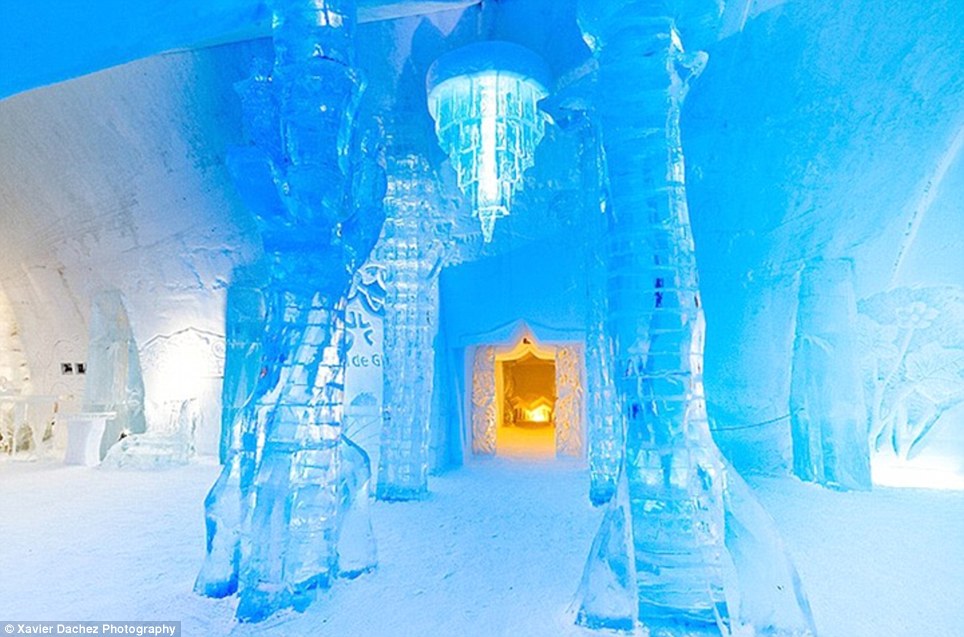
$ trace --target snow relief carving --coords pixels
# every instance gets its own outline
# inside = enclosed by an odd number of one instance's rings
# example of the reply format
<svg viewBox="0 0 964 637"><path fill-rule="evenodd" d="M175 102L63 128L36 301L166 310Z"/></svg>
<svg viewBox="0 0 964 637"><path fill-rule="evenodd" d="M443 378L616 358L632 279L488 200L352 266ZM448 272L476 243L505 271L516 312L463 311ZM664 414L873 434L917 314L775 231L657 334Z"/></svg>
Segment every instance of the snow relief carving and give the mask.
<svg viewBox="0 0 964 637"><path fill-rule="evenodd" d="M358 299L362 305L371 315L383 317L387 291L385 279L386 265L370 260L355 272L347 297L348 302Z"/></svg>
<svg viewBox="0 0 964 637"><path fill-rule="evenodd" d="M859 332L864 355L863 366L869 414L869 434L872 451L880 452L889 448L901 458L911 459L930 443L929 435L944 413L964 401L964 289L954 286L920 288L900 288L877 294L859 302Z"/></svg>
<svg viewBox="0 0 964 637"><path fill-rule="evenodd" d="M472 400L473 404L472 415L472 451L476 454L494 455L496 450L497 404L496 406L496 382L495 373L496 355L495 348L491 346L476 347L473 367L472 384Z"/></svg>
<svg viewBox="0 0 964 637"><path fill-rule="evenodd" d="M583 392L581 378L582 349L576 345L559 347L556 351L556 387L557 395L554 413L556 432L556 456L580 457L582 453L583 445L581 425L583 406Z"/></svg>

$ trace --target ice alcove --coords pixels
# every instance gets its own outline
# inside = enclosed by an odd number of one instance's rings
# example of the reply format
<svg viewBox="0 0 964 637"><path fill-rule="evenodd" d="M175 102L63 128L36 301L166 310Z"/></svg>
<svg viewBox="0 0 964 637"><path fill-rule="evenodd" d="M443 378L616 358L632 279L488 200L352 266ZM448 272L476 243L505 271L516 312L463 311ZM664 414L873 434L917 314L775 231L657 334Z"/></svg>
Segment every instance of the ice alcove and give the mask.
<svg viewBox="0 0 964 637"><path fill-rule="evenodd" d="M496 440L496 454L513 457L553 457L555 453L555 435L556 375L555 352L547 348L539 348L530 338L523 338L510 353L497 357L496 374L497 403L499 412Z"/></svg>

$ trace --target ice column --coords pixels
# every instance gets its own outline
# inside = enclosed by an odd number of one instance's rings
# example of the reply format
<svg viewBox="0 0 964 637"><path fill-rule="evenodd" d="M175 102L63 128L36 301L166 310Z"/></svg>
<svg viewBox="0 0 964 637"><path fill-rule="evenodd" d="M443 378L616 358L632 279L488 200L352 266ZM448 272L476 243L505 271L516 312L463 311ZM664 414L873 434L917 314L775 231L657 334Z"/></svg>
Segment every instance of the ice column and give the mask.
<svg viewBox="0 0 964 637"><path fill-rule="evenodd" d="M596 106L608 160L611 198L608 256L608 327L614 340L615 386L626 429L622 496L614 497L585 569L578 620L582 625L631 630L637 621L659 636L730 635L732 618L724 586L733 569L724 545L723 469L709 433L702 384L704 322L700 302L693 242L685 197L683 156L680 144L679 115L689 76L699 71L706 56L685 54L673 22L659 3L624 2L582 2L579 20L599 62Z"/></svg>
<svg viewBox="0 0 964 637"><path fill-rule="evenodd" d="M222 398L221 436L219 450L221 462L226 462L233 450L237 450L241 442L241 426L243 418L238 417L255 389L262 367L262 338L265 315L265 301L262 289L266 274L251 268L238 268L233 274L233 281L227 293L226 312L225 362Z"/></svg>
<svg viewBox="0 0 964 637"><path fill-rule="evenodd" d="M115 412L115 417L109 420L101 442L100 458L105 457L112 446L124 435L143 433L147 430L144 409L145 391L139 354L121 292L117 290L105 290L94 295L91 308L83 409L90 412Z"/></svg>
<svg viewBox="0 0 964 637"><path fill-rule="evenodd" d="M622 458L624 438L623 420L620 416L612 373L612 344L605 329L605 299L590 299L590 318L587 331L586 382L587 386L588 454L591 481L590 500L597 506L608 502L614 495Z"/></svg>
<svg viewBox="0 0 964 637"><path fill-rule="evenodd" d="M374 565L374 549L367 515L368 456L341 435L344 370L344 301L353 271L368 255L378 235L384 180L373 160L378 150L359 137L353 124L363 83L353 66L355 7L353 0L279 0L273 4L274 63L240 85L249 146L234 150L228 161L240 194L260 221L265 254L264 319L260 350L262 366L252 394L239 412L240 425L221 476L206 500L207 558L194 588L215 597L239 592L238 618L256 622L283 608L303 609L313 600L316 589L328 586L334 577L356 575Z"/></svg>
<svg viewBox="0 0 964 637"><path fill-rule="evenodd" d="M443 248L436 233L437 201L434 175L427 161L418 154L403 152L388 158L388 189L386 195L386 220L381 239L375 250L375 259L386 267L386 299L384 325L384 357L383 418L376 496L383 500L415 500L427 496L432 393L435 355L433 345L437 331L438 307L438 276L443 257Z"/></svg>
<svg viewBox="0 0 964 637"><path fill-rule="evenodd" d="M607 268L605 241L607 226L605 212L608 194L605 159L597 126L587 120L583 133L584 137L581 160L582 166L583 191L588 196L597 198L584 203L592 216L586 221L585 230L590 249L586 251L585 271L588 282L586 365L588 458L590 469L590 500L597 506L607 503L614 496L623 453L624 433L614 383L612 341L607 327L608 303L606 290Z"/></svg>
<svg viewBox="0 0 964 637"><path fill-rule="evenodd" d="M872 486L867 435L867 420L856 334L857 307L853 284L853 266L849 260L812 262L802 273L792 367L790 406L795 474L802 479L841 489L869 490Z"/></svg>
<svg viewBox="0 0 964 637"><path fill-rule="evenodd" d="M702 379L704 320L700 302L694 249L685 196L683 155L680 144L679 113L689 77L701 69L706 56L685 54L673 21L658 14L669 12L662 4L621 1L581 4L579 21L598 61L597 86L588 87L602 131L609 181L609 226L607 251L609 332L613 345L615 389L625 431L622 469L601 528L593 544L580 587L578 622L589 627L631 630L641 623L651 635L663 637L714 637L749 634L758 636L809 637L815 634L807 600L771 521L733 470L727 468L709 433Z"/></svg>

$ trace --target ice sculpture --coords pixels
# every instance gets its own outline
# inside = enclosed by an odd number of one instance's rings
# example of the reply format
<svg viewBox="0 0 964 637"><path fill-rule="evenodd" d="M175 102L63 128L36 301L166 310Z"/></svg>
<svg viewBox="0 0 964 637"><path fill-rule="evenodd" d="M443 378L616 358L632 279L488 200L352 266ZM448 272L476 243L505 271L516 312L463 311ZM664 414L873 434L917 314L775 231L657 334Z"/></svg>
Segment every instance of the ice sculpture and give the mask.
<svg viewBox="0 0 964 637"><path fill-rule="evenodd" d="M509 214L514 193L522 187L523 174L535 162L535 149L544 135L544 118L536 103L545 97L549 79L548 69L539 57L524 47L506 42L490 41L473 44L444 55L431 66L427 80L429 109L435 121L439 142L448 155L457 174L459 186L472 202L474 214L479 220L485 242L491 241L496 220Z"/></svg>
<svg viewBox="0 0 964 637"><path fill-rule="evenodd" d="M144 410L144 388L138 351L128 319L121 292L117 290L107 290L94 295L91 308L83 410L89 412L114 412L114 418L108 421L101 444L101 458L105 457L110 447L124 435L143 433L146 429Z"/></svg>
<svg viewBox="0 0 964 637"><path fill-rule="evenodd" d="M197 399L169 400L154 406L150 424L146 432L127 435L111 446L101 464L102 468L147 470L168 468L187 464L195 453L194 438L199 418Z"/></svg>
<svg viewBox="0 0 964 637"><path fill-rule="evenodd" d="M273 3L274 65L262 64L251 80L240 83L245 130L251 145L233 151L228 162L240 195L260 221L265 254L264 319L260 339L262 365L252 393L238 413L236 428L223 472L206 499L207 555L194 589L213 597L239 592L238 619L256 622L283 608L305 609L320 589L339 576L352 576L374 567L374 548L370 525L365 515L370 468L367 456L341 434L344 367L344 301L353 271L368 257L381 225L384 176L378 162L381 152L372 136L360 134L355 122L363 82L353 63L356 12L353 0L279 0Z"/></svg>
<svg viewBox="0 0 964 637"><path fill-rule="evenodd" d="M222 335L187 326L168 334L157 334L141 344L138 351L148 399L145 403L147 426L146 432L129 434L112 446L103 462L104 467L120 468L153 469L187 464L195 453L195 433L203 424L200 403L205 384L209 384L220 375L223 368L224 339Z"/></svg>
<svg viewBox="0 0 964 637"><path fill-rule="evenodd" d="M580 588L577 622L587 627L629 630L641 623L652 634L670 637L730 635L745 622L760 623L739 613L739 570L728 551L725 500L727 471L709 432L702 381L704 323L685 194L683 154L680 144L679 117L689 78L702 69L706 54L686 54L674 23L663 4L625 1L579 3L579 22L598 62L598 86L590 87L609 165L608 328L614 340L615 388L625 426L625 455L617 489L589 557ZM760 635L811 635L810 626L781 625L777 621L755 627Z"/></svg>
<svg viewBox="0 0 964 637"><path fill-rule="evenodd" d="M792 367L790 406L793 445L794 473L801 479L840 489L866 490L871 488L866 412L858 354L856 325L857 311L853 283L853 264L846 260L812 262L802 273Z"/></svg>
<svg viewBox="0 0 964 637"><path fill-rule="evenodd" d="M444 248L436 231L439 221L432 173L427 161L415 152L405 152L402 142L390 144L387 175L386 220L382 237L375 250L375 259L385 267L386 298L384 322L384 360L383 415L376 494L382 500L404 500L421 499L427 495L434 356L433 346L438 324L438 276L444 256ZM401 124L394 135L396 139L405 128Z"/></svg>

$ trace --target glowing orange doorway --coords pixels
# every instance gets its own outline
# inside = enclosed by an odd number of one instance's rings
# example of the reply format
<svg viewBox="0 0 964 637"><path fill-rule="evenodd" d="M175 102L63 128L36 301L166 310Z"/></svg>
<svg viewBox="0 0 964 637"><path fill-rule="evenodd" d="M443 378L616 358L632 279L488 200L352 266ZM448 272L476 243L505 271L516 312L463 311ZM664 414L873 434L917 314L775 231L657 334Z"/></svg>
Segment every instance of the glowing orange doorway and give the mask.
<svg viewBox="0 0 964 637"><path fill-rule="evenodd" d="M497 360L497 383L500 405L496 447L498 455L516 457L553 458L556 453L555 437L556 371L554 351L540 351L529 339L525 338L520 343L521 347L505 356L504 360Z"/></svg>
<svg viewBox="0 0 964 637"><path fill-rule="evenodd" d="M468 397L470 418L468 430L472 453L476 455L494 455L529 458L548 458L559 457L584 458L583 352L582 343L568 341L539 343L524 325L508 343L476 346L470 355L471 367L468 380L471 391Z"/></svg>

